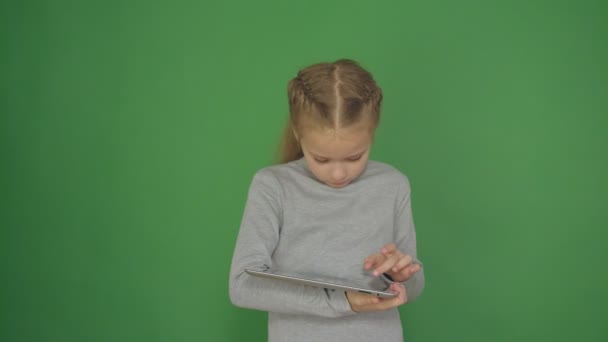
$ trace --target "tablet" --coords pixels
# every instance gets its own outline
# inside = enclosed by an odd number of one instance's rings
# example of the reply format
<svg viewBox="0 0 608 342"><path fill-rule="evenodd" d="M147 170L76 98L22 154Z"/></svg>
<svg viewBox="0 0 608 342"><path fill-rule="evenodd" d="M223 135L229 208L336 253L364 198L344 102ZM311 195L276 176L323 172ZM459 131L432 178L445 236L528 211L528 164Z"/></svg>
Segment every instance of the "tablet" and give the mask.
<svg viewBox="0 0 608 342"><path fill-rule="evenodd" d="M392 292L346 285L348 282L339 280L330 282L316 277L288 275L269 271L260 271L249 269L245 269L245 272L253 276L275 279L292 282L293 283L329 289L341 290L368 294L383 298L392 298L398 295L396 293Z"/></svg>

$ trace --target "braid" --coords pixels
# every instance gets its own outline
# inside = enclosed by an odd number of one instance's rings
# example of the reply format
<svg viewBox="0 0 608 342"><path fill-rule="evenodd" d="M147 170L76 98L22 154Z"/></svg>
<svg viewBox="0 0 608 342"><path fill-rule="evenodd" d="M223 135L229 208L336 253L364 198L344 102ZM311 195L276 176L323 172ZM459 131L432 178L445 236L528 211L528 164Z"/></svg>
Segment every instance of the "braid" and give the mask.
<svg viewBox="0 0 608 342"><path fill-rule="evenodd" d="M285 162L300 157L302 153L298 143L292 134L294 129L298 131L303 118L318 125L331 128L346 127L361 120L371 120L371 128L375 129L379 121L382 96L382 90L375 82L371 74L354 61L346 59L342 59L332 63L318 63L300 70L294 78L288 82L289 120L285 129L285 140L283 144L284 149L281 160Z"/></svg>
<svg viewBox="0 0 608 342"><path fill-rule="evenodd" d="M301 71L295 79L300 85L301 86L303 95L309 99L311 99L313 93L311 88L307 81L302 77L302 74Z"/></svg>
<svg viewBox="0 0 608 342"><path fill-rule="evenodd" d="M361 93L363 102L368 103L374 96L374 90L367 85L368 84L363 84L362 95Z"/></svg>

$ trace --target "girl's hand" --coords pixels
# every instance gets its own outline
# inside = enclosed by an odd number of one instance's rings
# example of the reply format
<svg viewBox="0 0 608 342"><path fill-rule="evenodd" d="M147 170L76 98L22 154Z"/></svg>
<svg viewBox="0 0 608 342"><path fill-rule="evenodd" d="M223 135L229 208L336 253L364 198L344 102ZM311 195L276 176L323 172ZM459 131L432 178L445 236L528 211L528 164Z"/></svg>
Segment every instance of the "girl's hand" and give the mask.
<svg viewBox="0 0 608 342"><path fill-rule="evenodd" d="M346 292L346 295L352 310L356 312L382 311L402 305L407 302L407 297L405 288L401 284L393 283L390 288L393 291L398 293L398 296L391 298L381 298L371 295L354 292Z"/></svg>
<svg viewBox="0 0 608 342"><path fill-rule="evenodd" d="M372 274L376 277L384 273L388 274L395 282L402 282L407 281L410 277L421 269L421 265L417 263L413 263L413 258L409 255L401 253L396 247L394 243L390 243L381 248L381 253L371 255L364 260L364 269L369 270L376 267Z"/></svg>

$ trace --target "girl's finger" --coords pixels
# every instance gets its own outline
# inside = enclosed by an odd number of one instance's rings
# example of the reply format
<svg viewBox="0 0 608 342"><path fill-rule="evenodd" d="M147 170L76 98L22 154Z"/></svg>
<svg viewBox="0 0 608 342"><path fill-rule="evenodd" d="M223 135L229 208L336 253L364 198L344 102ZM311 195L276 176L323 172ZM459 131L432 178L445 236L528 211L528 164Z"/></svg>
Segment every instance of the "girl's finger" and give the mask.
<svg viewBox="0 0 608 342"><path fill-rule="evenodd" d="M394 256L389 257L374 270L373 274L374 276L378 276L390 270L397 263L398 259L396 255L392 255Z"/></svg>
<svg viewBox="0 0 608 342"><path fill-rule="evenodd" d="M364 260L364 269L367 270L371 269L372 267L381 263L384 261L385 257L379 254L375 254L370 256Z"/></svg>
<svg viewBox="0 0 608 342"><path fill-rule="evenodd" d="M405 279L409 279L410 277L421 269L421 266L418 264L410 264L399 272L405 276Z"/></svg>
<svg viewBox="0 0 608 342"><path fill-rule="evenodd" d="M382 247L381 252L381 253L385 255L393 253L397 249L395 244L393 243L389 243Z"/></svg>
<svg viewBox="0 0 608 342"><path fill-rule="evenodd" d="M409 274L408 277L411 276L417 272L420 271L421 267L421 265L417 263L413 263L415 264L410 264L409 268L408 266L408 270Z"/></svg>
<svg viewBox="0 0 608 342"><path fill-rule="evenodd" d="M406 302L406 297L405 288L401 284L395 283L390 286L392 290L399 294L395 297L390 299L386 299L382 300L377 303L372 305L366 306L365 311L379 311L388 309L402 305Z"/></svg>
<svg viewBox="0 0 608 342"><path fill-rule="evenodd" d="M378 297L372 296L366 296L368 297L367 299L368 303L366 304L372 305L376 304L380 302L380 299Z"/></svg>
<svg viewBox="0 0 608 342"><path fill-rule="evenodd" d="M407 294L405 288L402 284L398 283L394 283L392 284L391 285L391 289L394 291L398 292L397 301L399 303L401 303L399 305L403 304L407 302Z"/></svg>
<svg viewBox="0 0 608 342"><path fill-rule="evenodd" d="M392 269L393 272L398 272L402 270L406 267L412 263L413 259L410 255L403 255L398 261Z"/></svg>

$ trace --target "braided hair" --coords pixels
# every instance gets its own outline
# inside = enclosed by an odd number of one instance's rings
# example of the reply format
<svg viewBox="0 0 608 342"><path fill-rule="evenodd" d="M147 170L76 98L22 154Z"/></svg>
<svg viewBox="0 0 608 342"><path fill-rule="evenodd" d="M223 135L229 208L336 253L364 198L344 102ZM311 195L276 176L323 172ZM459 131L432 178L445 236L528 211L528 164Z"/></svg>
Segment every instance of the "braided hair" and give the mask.
<svg viewBox="0 0 608 342"><path fill-rule="evenodd" d="M313 122L317 125L335 129L347 127L364 119L370 120L372 130L376 128L379 122L382 97L382 90L375 82L371 74L354 61L346 59L341 59L331 63L318 63L305 68L299 71L296 77L289 81L288 87L289 118L285 128L279 161L283 163L302 158L303 154L297 137L301 135L303 121Z"/></svg>

